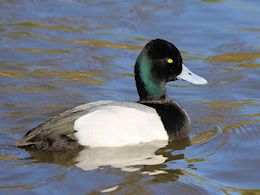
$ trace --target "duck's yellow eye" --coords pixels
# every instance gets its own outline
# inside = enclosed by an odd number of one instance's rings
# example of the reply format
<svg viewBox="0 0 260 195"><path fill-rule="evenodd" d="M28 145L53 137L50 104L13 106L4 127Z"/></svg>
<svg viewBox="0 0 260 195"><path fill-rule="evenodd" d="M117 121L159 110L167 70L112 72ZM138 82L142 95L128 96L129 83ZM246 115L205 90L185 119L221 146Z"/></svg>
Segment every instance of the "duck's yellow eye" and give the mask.
<svg viewBox="0 0 260 195"><path fill-rule="evenodd" d="M170 57L169 59L167 59L168 64L169 63L173 63L173 61Z"/></svg>

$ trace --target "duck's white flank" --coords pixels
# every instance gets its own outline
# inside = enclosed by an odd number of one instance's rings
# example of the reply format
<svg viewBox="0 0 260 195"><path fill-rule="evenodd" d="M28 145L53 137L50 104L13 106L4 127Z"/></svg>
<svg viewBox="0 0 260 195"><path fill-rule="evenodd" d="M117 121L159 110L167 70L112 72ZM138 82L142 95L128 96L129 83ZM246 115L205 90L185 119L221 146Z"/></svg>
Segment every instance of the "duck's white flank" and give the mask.
<svg viewBox="0 0 260 195"><path fill-rule="evenodd" d="M85 115L77 119L74 124L74 129L77 131L75 135L81 145L85 146L94 147L114 147L135 144L143 142L147 142L155 140L168 140L168 136L160 117L157 113L156 110L147 106L136 103L125 102L125 103L120 102L116 103L114 103L105 105L100 107Z"/></svg>

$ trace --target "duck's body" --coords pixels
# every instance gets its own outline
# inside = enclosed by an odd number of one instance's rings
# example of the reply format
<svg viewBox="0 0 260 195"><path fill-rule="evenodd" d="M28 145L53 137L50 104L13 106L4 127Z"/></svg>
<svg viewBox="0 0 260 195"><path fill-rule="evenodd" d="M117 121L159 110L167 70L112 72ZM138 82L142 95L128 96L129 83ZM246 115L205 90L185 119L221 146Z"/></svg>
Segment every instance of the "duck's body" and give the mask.
<svg viewBox="0 0 260 195"><path fill-rule="evenodd" d="M110 147L134 144L156 140L170 140L174 141L187 138L190 128L190 121L186 112L175 102L167 98L165 91L165 86L166 82L182 78L184 76L188 77L188 81L197 84L205 84L206 80L193 74L182 64L182 60L179 52L174 45L164 40L157 39L149 42L138 56L135 67L135 76L137 88L140 98L139 103L109 101L109 100L93 102L78 106L63 113L30 130L21 140L15 144L19 147L29 147L47 150L53 150L58 151L63 150L74 149L82 146L95 147ZM195 82L191 79L195 77Z"/></svg>
<svg viewBox="0 0 260 195"><path fill-rule="evenodd" d="M157 101L152 101L140 103L124 102L119 102L106 100L102 101L93 102L78 106L72 109L66 111L31 130L26 134L22 140L17 143L17 146L25 146L39 149L60 151L77 148L81 146L102 147L111 147L135 144L142 142L147 142L155 140L178 140L183 138L187 138L190 127L190 122L187 114L177 103L170 100L165 100L165 102ZM174 124L172 118L176 119L175 120Z"/></svg>

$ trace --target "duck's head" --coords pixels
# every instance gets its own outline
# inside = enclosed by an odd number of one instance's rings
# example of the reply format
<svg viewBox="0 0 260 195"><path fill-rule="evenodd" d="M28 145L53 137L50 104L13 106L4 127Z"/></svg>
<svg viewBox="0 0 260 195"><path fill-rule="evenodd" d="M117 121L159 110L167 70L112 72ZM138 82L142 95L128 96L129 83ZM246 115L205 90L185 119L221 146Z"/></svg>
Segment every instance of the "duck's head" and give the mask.
<svg viewBox="0 0 260 195"><path fill-rule="evenodd" d="M151 100L162 100L166 98L166 93L165 84L168 82L178 80L184 80L197 85L207 84L207 80L193 73L183 64L181 55L178 49L171 43L167 41L160 39L155 39L147 43L139 55L136 62L135 67L135 77L137 89L140 97L140 101Z"/></svg>

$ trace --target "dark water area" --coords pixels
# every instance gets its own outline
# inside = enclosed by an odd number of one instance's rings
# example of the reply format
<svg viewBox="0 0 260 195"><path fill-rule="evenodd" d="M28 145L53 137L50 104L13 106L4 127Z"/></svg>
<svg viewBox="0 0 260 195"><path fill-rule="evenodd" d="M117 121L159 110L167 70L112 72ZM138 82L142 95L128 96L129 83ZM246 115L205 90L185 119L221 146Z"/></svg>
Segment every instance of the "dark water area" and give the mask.
<svg viewBox="0 0 260 195"><path fill-rule="evenodd" d="M241 0L204 0L190 1L186 0L166 1L125 1L41 0L0 0L0 174L0 194L97 194L101 193L134 194L260 194L260 84L259 70L260 66L260 1L256 0L245 1ZM168 95L184 106L189 114L192 124L190 142L176 143L168 143L156 142L118 148L99 148L85 149L77 152L53 153L38 151L28 151L11 146L29 129L64 110L83 103L104 99L127 101L138 101L133 74L133 69L136 57L146 42L154 38L162 38L173 42L181 51L185 63L191 70L207 79L210 84L203 86L196 86L180 81L167 84Z"/></svg>

